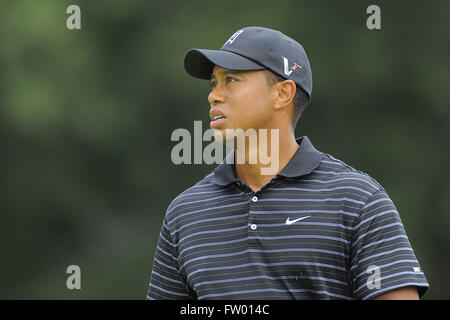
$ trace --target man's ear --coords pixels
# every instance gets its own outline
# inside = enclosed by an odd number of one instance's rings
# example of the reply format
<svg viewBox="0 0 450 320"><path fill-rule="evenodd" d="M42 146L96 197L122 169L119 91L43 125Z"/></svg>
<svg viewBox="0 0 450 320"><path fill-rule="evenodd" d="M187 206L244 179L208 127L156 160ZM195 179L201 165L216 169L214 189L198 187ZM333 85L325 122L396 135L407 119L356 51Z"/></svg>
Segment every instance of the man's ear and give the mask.
<svg viewBox="0 0 450 320"><path fill-rule="evenodd" d="M276 83L274 87L274 88L277 92L274 92L274 108L277 110L287 107L293 100L296 93L296 84L291 80L284 80L284 81Z"/></svg>

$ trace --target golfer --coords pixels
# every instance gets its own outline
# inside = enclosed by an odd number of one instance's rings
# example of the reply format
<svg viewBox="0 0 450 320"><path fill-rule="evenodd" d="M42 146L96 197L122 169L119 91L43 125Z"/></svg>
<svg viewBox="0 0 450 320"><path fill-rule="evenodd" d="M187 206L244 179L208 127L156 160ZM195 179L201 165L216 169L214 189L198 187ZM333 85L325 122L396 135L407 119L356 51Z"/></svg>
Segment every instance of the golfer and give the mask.
<svg viewBox="0 0 450 320"><path fill-rule="evenodd" d="M169 205L163 222L155 255L147 299L419 299L426 291L429 285L409 241L399 214L386 191L375 179L326 153L317 150L307 136L296 138L294 129L305 107L310 100L312 89L312 72L305 50L298 42L278 31L261 27L246 27L235 32L219 50L191 49L185 55L184 65L187 72L194 77L210 81L209 112L216 139L226 144L232 143L235 148L211 173L176 197ZM267 134L265 148L277 164L273 172L263 171L272 165L260 157L261 144L249 143L241 149L237 148L236 140L245 132L256 132L257 142L264 141L262 134Z"/></svg>

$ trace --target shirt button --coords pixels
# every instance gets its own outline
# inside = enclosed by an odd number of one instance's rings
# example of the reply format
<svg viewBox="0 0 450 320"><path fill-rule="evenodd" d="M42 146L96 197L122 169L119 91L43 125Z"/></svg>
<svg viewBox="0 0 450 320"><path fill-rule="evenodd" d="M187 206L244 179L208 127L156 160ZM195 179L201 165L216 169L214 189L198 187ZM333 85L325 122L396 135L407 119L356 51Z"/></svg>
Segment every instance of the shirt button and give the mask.
<svg viewBox="0 0 450 320"><path fill-rule="evenodd" d="M250 226L252 230L256 230L257 229L257 225L255 224L253 224Z"/></svg>
<svg viewBox="0 0 450 320"><path fill-rule="evenodd" d="M257 196L253 196L252 199L253 202L257 202L258 201L258 197Z"/></svg>

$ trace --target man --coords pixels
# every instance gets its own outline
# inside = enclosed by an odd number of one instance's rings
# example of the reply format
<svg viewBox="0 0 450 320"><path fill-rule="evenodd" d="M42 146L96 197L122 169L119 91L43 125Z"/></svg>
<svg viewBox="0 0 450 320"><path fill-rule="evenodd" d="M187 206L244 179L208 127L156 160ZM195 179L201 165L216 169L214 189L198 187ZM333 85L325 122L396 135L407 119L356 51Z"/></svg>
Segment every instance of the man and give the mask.
<svg viewBox="0 0 450 320"><path fill-rule="evenodd" d="M211 126L217 133L214 137L227 143L236 143L237 131L255 130L259 142L262 137L261 128L277 134L277 143L268 147L270 153L278 152L278 163L276 172L261 174L266 165L260 157L260 144L237 148L210 174L175 198L167 209L155 255L147 299L417 299L424 294L429 286L412 249L395 206L381 185L371 177L332 157L315 149L306 135L296 140L293 131L302 111L311 97L312 83L311 69L306 53L300 44L278 31L259 27L247 27L234 33L219 50L191 49L185 56L185 69L192 76L211 81L211 91L209 95ZM256 161L249 160L256 155Z"/></svg>

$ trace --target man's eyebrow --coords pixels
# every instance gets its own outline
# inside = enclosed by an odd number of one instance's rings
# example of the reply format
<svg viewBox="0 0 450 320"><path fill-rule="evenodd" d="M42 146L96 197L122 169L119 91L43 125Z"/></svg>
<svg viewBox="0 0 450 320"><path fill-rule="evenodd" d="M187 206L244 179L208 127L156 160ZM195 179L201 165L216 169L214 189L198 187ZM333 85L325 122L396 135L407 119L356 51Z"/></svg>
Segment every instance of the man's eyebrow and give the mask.
<svg viewBox="0 0 450 320"><path fill-rule="evenodd" d="M242 72L243 71L237 70L232 70L226 69L228 70L225 70L221 72L218 72L221 74L225 76L225 75L234 74L238 74ZM210 80L216 78L215 74L212 74L210 78Z"/></svg>

